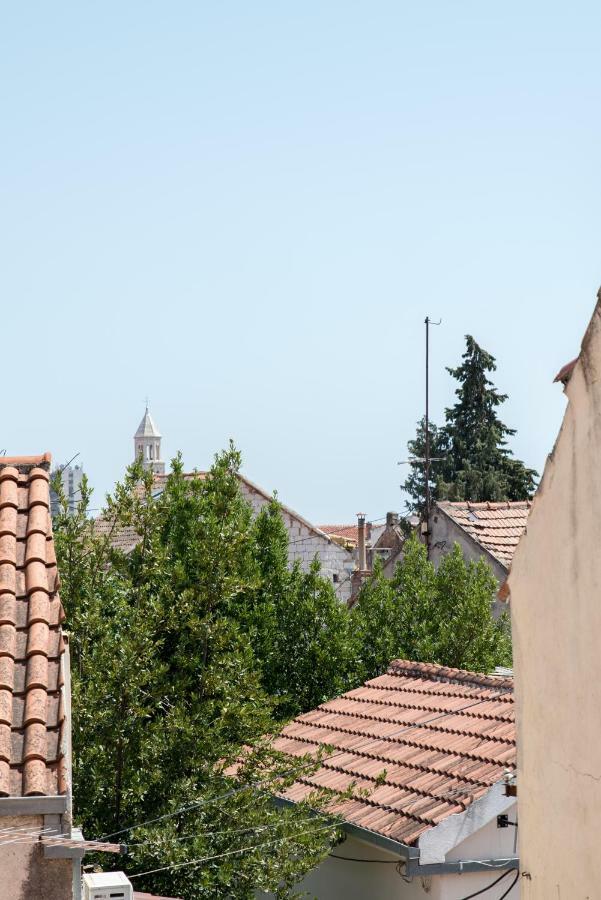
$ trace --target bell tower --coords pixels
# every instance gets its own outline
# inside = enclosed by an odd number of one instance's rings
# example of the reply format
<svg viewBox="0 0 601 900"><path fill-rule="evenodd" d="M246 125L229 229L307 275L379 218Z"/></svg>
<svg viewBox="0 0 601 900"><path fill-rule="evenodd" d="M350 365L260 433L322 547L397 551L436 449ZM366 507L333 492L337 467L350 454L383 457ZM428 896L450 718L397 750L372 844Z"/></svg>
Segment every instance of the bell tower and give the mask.
<svg viewBox="0 0 601 900"><path fill-rule="evenodd" d="M152 419L147 406L144 416L134 436L134 443L135 459L142 459L144 467L152 470L154 474L164 475L165 471L165 464L161 459L161 435Z"/></svg>

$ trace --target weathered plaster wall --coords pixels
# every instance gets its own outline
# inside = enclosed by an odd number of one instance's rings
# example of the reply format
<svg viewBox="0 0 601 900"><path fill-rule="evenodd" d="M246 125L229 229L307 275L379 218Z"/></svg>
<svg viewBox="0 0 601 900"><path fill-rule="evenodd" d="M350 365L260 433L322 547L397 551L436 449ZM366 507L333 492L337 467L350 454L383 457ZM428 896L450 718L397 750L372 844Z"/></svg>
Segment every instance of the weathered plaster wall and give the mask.
<svg viewBox="0 0 601 900"><path fill-rule="evenodd" d="M72 900L72 860L45 860L42 847L29 843L13 843L0 846L0 897L4 900ZM43 817L23 816L21 817L1 817L0 828L43 828Z"/></svg>
<svg viewBox="0 0 601 900"><path fill-rule="evenodd" d="M286 509L282 509L281 514L289 535L289 548L288 553L290 566L299 559L302 570L308 570L316 554L322 566L322 574L331 581L340 600L347 601L351 594L350 571L354 564L351 553L326 537L320 535ZM257 513L270 501L265 495L257 490L245 480L241 480L241 492Z"/></svg>
<svg viewBox="0 0 601 900"><path fill-rule="evenodd" d="M522 870L530 874L522 879L523 900L592 900L601 896L601 560L599 545L601 529L601 319L598 305L582 345L581 361L576 365L566 391L569 401L558 440L548 462L530 514L528 528L514 556L510 578L511 603L518 726L518 798L520 813L519 843Z"/></svg>

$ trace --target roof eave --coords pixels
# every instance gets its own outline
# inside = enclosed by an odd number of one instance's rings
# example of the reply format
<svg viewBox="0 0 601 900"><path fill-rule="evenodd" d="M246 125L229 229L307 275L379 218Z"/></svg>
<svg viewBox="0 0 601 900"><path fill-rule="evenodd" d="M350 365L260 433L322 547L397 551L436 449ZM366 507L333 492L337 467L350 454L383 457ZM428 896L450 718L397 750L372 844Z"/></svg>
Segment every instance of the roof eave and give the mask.
<svg viewBox="0 0 601 900"><path fill-rule="evenodd" d="M437 863L420 864L420 847L411 846L349 822L342 822L341 826L346 834L368 843L376 848L392 854L405 862L405 869L403 873L406 877L418 876L425 877L436 875L455 874L484 871L490 872L491 868L502 869L519 869L519 857L495 858L464 861L444 861ZM296 805L293 801L280 797L274 797L276 806L288 807ZM434 826L430 831L434 831L440 826Z"/></svg>

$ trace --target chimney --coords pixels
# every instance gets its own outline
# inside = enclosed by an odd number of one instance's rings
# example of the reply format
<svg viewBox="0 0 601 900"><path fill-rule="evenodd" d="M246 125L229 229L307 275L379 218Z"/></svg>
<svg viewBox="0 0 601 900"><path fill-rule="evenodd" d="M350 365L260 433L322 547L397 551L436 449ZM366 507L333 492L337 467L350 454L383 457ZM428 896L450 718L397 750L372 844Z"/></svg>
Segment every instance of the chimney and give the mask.
<svg viewBox="0 0 601 900"><path fill-rule="evenodd" d="M358 521L358 568L360 572L365 572L367 568L366 553L366 539L365 518L365 514L361 513L357 513Z"/></svg>
<svg viewBox="0 0 601 900"><path fill-rule="evenodd" d="M397 526L399 522L399 517L398 513L392 512L388 512L386 515L386 528Z"/></svg>

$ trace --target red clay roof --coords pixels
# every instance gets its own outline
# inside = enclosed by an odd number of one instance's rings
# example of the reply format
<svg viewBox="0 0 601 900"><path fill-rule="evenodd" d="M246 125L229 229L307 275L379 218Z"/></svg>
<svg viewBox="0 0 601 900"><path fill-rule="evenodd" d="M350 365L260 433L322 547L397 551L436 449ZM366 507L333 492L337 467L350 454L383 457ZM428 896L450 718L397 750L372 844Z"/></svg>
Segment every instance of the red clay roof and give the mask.
<svg viewBox="0 0 601 900"><path fill-rule="evenodd" d="M579 357L577 357L571 361L563 366L559 371L555 377L553 382L560 382L565 385L570 379Z"/></svg>
<svg viewBox="0 0 601 900"><path fill-rule="evenodd" d="M317 525L318 529L323 532L328 536L334 538L341 538L356 544L358 543L358 527L356 523L349 525Z"/></svg>
<svg viewBox="0 0 601 900"><path fill-rule="evenodd" d="M467 531L473 539L499 561L505 568L509 568L517 545L526 527L531 501L506 501L497 503L489 502L463 502L437 501L436 506L443 511L461 527Z"/></svg>
<svg viewBox="0 0 601 900"><path fill-rule="evenodd" d="M125 553L129 553L138 543L140 539L138 534L133 526L120 526L116 527L114 523L107 519L101 518L96 518L93 522L93 528L95 536L108 538L112 547Z"/></svg>
<svg viewBox="0 0 601 900"><path fill-rule="evenodd" d="M421 834L455 813L460 813L504 777L505 770L516 768L516 751L512 679L471 673L435 665L400 660L392 662L387 673L299 717L283 729L274 747L295 757L315 752L326 744L335 750L312 776L299 779L283 795L291 801L299 801L318 788L328 788L342 792L355 785L353 799L335 802L331 809L350 823L405 844L414 844Z"/></svg>
<svg viewBox="0 0 601 900"><path fill-rule="evenodd" d="M0 458L0 796L63 795L67 789L67 727L64 694L64 643L61 626L64 614L58 593L59 583L49 509L49 453L43 456Z"/></svg>

